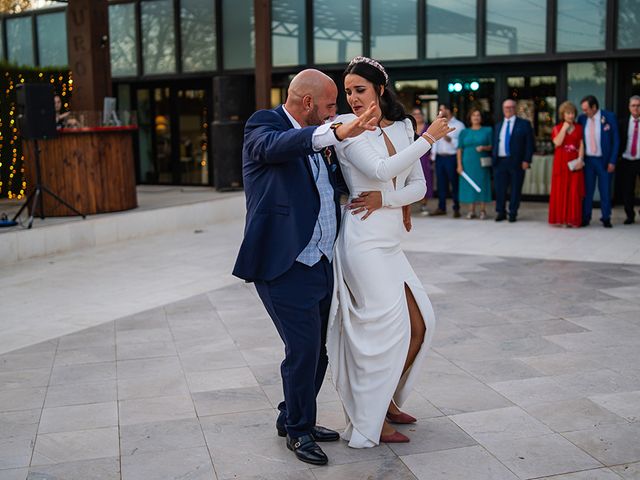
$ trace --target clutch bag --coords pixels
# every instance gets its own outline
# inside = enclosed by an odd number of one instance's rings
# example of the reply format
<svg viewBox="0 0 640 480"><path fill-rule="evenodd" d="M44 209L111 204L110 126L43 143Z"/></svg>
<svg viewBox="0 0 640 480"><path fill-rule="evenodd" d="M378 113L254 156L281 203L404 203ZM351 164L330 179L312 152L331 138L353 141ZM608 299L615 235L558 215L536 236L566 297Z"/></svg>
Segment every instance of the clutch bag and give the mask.
<svg viewBox="0 0 640 480"><path fill-rule="evenodd" d="M482 157L480 157L480 163L482 167L491 167L492 165L492 161L493 161L492 157L486 156Z"/></svg>
<svg viewBox="0 0 640 480"><path fill-rule="evenodd" d="M579 158L577 158L568 162L567 161L568 168L572 171L574 171L580 169L583 163L583 161Z"/></svg>

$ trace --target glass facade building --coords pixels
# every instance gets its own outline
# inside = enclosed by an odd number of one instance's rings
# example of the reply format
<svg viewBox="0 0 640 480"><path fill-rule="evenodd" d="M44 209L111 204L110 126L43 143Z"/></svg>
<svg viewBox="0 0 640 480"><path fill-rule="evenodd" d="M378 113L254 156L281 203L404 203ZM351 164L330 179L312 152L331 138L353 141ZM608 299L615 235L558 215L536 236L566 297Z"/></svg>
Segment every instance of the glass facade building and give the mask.
<svg viewBox="0 0 640 480"><path fill-rule="evenodd" d="M589 92L596 95L603 106L625 117L628 96L640 92L640 0L390 0L271 0L271 19L255 18L253 0L109 0L111 72L120 107L136 109L140 126L138 146L138 182L145 183L211 184L212 180L208 147L217 143L209 126L217 114L213 84L217 77L253 79L256 62L256 22L271 22L272 102L281 101L291 75L308 66L320 68L341 84L341 74L347 62L356 55L367 55L384 62L397 93L407 107L422 106L429 117L435 115L438 102L449 102L462 120L470 106L480 105L489 123L501 119L501 101L508 97L517 100L519 114L532 122L537 136L536 155L550 155L550 130L557 118L556 107L566 99L576 102ZM6 61L30 65L61 65L67 61L64 7L54 7L0 18L0 57ZM347 110L342 93L338 103ZM253 91L241 96L252 99Z"/></svg>

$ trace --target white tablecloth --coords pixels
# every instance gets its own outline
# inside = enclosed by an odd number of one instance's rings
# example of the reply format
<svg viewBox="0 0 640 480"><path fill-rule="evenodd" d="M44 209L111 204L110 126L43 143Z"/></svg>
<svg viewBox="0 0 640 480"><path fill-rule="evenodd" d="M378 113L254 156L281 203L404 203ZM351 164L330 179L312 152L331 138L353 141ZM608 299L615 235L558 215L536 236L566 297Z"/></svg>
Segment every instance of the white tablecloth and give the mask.
<svg viewBox="0 0 640 480"><path fill-rule="evenodd" d="M531 168L525 172L525 176L522 193L526 195L549 195L550 191L553 162L554 155L535 155L534 153L532 160Z"/></svg>

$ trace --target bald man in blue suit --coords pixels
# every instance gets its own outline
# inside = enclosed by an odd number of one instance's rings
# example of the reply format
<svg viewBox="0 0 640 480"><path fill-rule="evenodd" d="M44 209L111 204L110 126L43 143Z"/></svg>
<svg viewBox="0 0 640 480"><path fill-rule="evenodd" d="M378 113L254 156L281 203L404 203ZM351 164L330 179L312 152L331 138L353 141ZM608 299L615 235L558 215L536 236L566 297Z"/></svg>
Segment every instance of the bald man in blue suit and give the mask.
<svg viewBox="0 0 640 480"><path fill-rule="evenodd" d="M328 362L325 344L329 310L333 291L332 257L340 216L339 196L344 190L336 157L326 154L326 149L345 139L376 128L378 120L375 103L360 117L347 124L322 124L336 113L337 88L333 80L321 72L311 69L299 73L290 84L286 103L273 110L259 110L246 122L243 150L243 174L247 211L244 237L233 272L235 276L253 283L285 346L285 359L280 366L285 400L278 405L280 413L276 422L277 435L287 437L286 444L300 461L323 466L329 460L316 442L339 440L339 433L316 425L316 397L322 385Z"/></svg>

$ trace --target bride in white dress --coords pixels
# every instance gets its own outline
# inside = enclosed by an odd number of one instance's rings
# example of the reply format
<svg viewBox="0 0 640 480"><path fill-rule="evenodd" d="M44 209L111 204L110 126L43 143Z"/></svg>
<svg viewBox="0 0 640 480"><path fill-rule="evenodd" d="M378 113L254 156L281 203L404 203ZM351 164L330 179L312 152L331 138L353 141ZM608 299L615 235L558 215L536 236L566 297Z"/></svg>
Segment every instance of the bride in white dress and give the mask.
<svg viewBox="0 0 640 480"><path fill-rule="evenodd" d="M336 151L343 175L351 193L351 210L345 209L335 249L334 262L334 294L329 320L327 346L333 381L343 404L348 425L342 436L354 448L374 447L381 442L391 443L408 442L409 438L396 431L389 423L414 423L416 419L399 410L411 390L434 333L435 319L430 300L400 247L403 229L410 229L409 211L402 208L424 197L426 186L419 160L430 148L431 144L451 131L444 118L437 118L423 136L414 141L414 127L387 86L388 78L384 68L377 62L365 57L356 57L345 70L344 80L347 99L355 115L361 115L374 100L381 108L380 128L340 142ZM336 122L347 122L356 117L352 114L339 116Z"/></svg>

